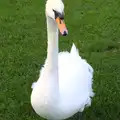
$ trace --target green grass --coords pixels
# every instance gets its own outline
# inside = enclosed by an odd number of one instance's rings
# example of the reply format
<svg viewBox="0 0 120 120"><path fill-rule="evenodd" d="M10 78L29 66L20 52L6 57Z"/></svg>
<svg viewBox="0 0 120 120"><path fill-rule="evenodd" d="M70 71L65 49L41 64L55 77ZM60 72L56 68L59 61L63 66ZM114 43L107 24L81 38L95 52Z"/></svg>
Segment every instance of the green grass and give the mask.
<svg viewBox="0 0 120 120"><path fill-rule="evenodd" d="M36 113L32 110L30 102L31 86L33 81L37 80L39 74L40 66L43 64L46 57L46 39L46 26L44 10L45 8L45 0L0 0L0 120L44 120L36 115ZM83 120L119 120L120 118L120 57L120 0L78 0L72 1L68 0L64 0L65 4L65 12L66 14L65 19L67 26L69 30L69 35L66 37L60 37L60 50L70 50L71 46L74 41L79 50L81 55L93 66L94 70L94 85L93 87L96 95L93 99L91 107L85 109L83 113ZM68 120L78 120L77 115L74 116Z"/></svg>

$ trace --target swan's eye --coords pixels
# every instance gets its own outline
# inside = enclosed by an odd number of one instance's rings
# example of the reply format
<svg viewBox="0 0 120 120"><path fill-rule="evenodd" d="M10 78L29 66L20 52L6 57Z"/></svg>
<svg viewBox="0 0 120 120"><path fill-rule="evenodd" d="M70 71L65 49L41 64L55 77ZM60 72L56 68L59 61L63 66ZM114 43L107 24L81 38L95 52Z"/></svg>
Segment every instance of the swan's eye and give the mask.
<svg viewBox="0 0 120 120"><path fill-rule="evenodd" d="M54 10L53 10L55 14L55 20L58 16L62 21L64 18L64 13L62 13L62 14Z"/></svg>

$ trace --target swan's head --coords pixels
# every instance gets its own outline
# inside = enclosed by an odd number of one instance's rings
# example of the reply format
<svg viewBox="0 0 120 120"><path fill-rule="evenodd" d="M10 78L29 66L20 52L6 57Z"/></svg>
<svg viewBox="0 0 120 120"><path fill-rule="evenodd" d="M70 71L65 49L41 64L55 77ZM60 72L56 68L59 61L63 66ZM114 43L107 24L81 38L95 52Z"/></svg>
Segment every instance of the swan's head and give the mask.
<svg viewBox="0 0 120 120"><path fill-rule="evenodd" d="M46 16L47 16L54 20L57 25L60 32L63 36L66 36L68 33L66 26L64 22L64 5L62 1L63 0L48 0L46 4Z"/></svg>

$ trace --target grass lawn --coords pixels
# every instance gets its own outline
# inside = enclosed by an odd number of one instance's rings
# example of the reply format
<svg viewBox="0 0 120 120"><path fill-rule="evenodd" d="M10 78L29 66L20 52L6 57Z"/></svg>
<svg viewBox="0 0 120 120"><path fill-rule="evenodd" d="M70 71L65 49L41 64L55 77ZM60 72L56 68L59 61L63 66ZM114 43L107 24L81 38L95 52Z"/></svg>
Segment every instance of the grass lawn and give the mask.
<svg viewBox="0 0 120 120"><path fill-rule="evenodd" d="M0 120L44 120L35 113L31 107L30 101L31 89L31 85L33 81L37 80L39 74L40 66L43 64L46 57L46 46L47 48L46 39L47 41L46 32L46 24L44 11L45 7L45 0L0 0ZM68 0L64 0L65 4L65 14L66 12L65 20L70 34L66 37L60 37L60 50L70 50L73 42L74 42L80 51L80 55L87 59L89 63L93 66L94 70L94 85L93 87L96 95L93 99L91 107L85 109L83 113L83 120L120 120L120 0L74 0L76 1ZM78 114L67 120L78 120Z"/></svg>

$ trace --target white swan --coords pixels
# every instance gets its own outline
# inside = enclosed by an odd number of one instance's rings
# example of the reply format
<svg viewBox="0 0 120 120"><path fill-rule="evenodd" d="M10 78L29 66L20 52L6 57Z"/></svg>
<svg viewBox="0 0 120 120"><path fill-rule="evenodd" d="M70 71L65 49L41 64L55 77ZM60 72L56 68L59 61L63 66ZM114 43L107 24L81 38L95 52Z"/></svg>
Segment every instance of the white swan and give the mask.
<svg viewBox="0 0 120 120"><path fill-rule="evenodd" d="M67 35L67 30L63 20L64 18L64 5L62 1L63 0L48 0L46 4L46 11L47 27L48 41L47 58L44 67L41 69L40 76L37 82L32 85L33 90L32 91L31 98L31 102L32 106L36 113L44 118L51 120L58 120L65 119L73 115L77 112L81 112L83 111L85 106L89 106L91 103L91 98L94 94L92 90L92 84L93 70L91 66L83 59L79 56L78 50L76 48L74 44L73 45L70 52L62 52L58 54L58 27L62 35Z"/></svg>

